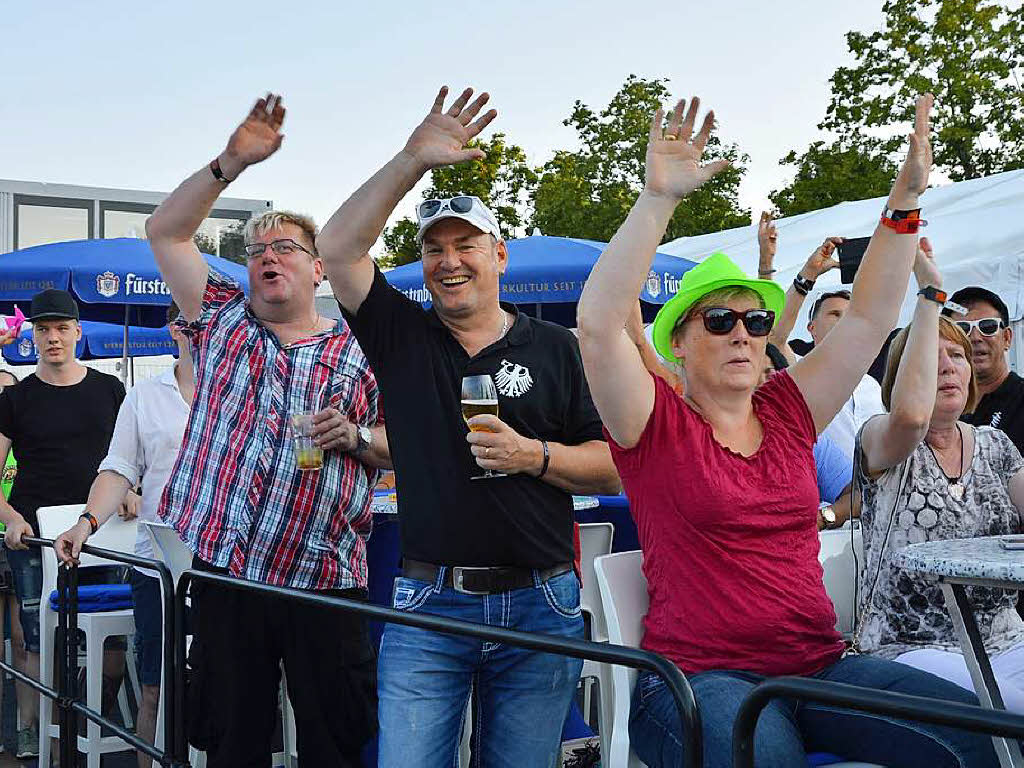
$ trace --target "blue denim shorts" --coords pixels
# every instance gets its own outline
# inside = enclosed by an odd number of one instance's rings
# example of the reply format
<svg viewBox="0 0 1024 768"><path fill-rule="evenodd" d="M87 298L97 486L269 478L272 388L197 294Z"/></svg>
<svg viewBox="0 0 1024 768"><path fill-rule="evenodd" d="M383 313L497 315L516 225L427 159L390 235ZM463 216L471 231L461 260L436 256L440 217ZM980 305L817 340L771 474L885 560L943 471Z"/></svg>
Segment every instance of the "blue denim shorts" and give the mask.
<svg viewBox="0 0 1024 768"><path fill-rule="evenodd" d="M8 549L7 555L12 574L15 594L19 604L20 621L25 641L26 650L31 653L39 653L40 643L39 609L42 586L41 552L37 547L22 550Z"/></svg>
<svg viewBox="0 0 1024 768"><path fill-rule="evenodd" d="M146 575L133 568L130 573L130 580L132 592L135 628L135 650L140 683L146 686L159 686L161 677L162 647L162 605L160 579Z"/></svg>

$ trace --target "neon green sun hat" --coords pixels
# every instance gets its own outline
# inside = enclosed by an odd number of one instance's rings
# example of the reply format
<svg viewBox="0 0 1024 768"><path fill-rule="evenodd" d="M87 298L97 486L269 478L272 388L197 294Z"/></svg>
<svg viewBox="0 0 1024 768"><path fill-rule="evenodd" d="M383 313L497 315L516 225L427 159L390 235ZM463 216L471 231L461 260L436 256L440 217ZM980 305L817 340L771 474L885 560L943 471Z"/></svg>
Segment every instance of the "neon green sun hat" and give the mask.
<svg viewBox="0 0 1024 768"><path fill-rule="evenodd" d="M653 342L658 353L668 360L679 362L672 350L672 334L677 322L699 299L707 294L722 288L735 286L748 288L758 294L763 300L765 308L775 312L776 320L780 317L785 305L785 291L774 281L748 278L739 266L723 253L714 253L699 264L685 273L680 281L678 291L658 312L653 325Z"/></svg>

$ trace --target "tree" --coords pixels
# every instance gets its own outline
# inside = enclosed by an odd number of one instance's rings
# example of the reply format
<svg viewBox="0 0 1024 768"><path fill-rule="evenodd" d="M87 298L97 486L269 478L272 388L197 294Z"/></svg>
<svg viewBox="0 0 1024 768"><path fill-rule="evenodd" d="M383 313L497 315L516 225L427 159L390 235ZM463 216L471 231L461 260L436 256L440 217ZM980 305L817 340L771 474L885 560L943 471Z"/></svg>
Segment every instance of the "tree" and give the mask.
<svg viewBox="0 0 1024 768"><path fill-rule="evenodd" d="M504 234L509 238L519 235L527 218L528 192L536 180L536 174L527 163L525 153L519 146L507 143L505 133L496 133L488 140L474 140L467 145L485 151L485 158L467 163L433 169L431 173L431 186L424 191L424 199L447 198L462 194L477 196L493 211ZM420 260L420 246L415 242L416 224L411 218L405 217L384 233L384 242L387 254L378 261L385 266L395 266Z"/></svg>
<svg viewBox="0 0 1024 768"><path fill-rule="evenodd" d="M912 121L915 95L928 91L936 96L933 119L936 130L934 141L936 166L955 181L975 178L1024 166L1024 109L1020 79L1024 61L1024 7L983 0L888 0L883 4L884 27L870 34L853 31L847 34L847 44L857 63L837 69L831 78L832 99L820 128L837 136L845 148L859 147L870 154L876 147L891 159L905 146L906 124ZM902 124L903 129L892 131L893 124Z"/></svg>
<svg viewBox="0 0 1024 768"><path fill-rule="evenodd" d="M769 193L769 197L776 208L779 216L790 216L835 205L841 202L883 196L889 192L897 171L896 165L882 152L869 153L859 148L844 148L837 142L827 146L824 141L816 141L801 156L792 150L779 164L795 166L797 170L793 181L784 188Z"/></svg>
<svg viewBox="0 0 1024 768"><path fill-rule="evenodd" d="M238 222L217 232L217 239L206 232L200 231L193 236L193 241L201 253L216 255L238 264L246 264L246 257L244 251L244 241L243 236L244 222Z"/></svg>
<svg viewBox="0 0 1024 768"><path fill-rule="evenodd" d="M580 146L577 151L560 151L540 169L540 176L532 195L534 210L532 224L548 235L570 236L608 241L622 223L643 187L647 139L651 116L659 106L668 107L669 93L666 79L648 80L631 74L606 107L598 113L578 100L563 124L576 129ZM738 188L748 159L734 144L725 145L713 134L704 161L725 157L735 164L682 202L675 212L665 236L667 240L750 224L750 211L738 206Z"/></svg>

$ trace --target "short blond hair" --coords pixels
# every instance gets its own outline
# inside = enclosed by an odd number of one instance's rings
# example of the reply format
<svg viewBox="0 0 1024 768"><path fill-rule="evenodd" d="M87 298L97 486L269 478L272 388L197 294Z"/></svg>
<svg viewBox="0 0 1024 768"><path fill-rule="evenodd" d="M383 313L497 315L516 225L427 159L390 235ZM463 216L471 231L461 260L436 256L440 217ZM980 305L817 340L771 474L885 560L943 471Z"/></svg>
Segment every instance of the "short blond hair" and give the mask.
<svg viewBox="0 0 1024 768"><path fill-rule="evenodd" d="M976 376L973 368L971 343L961 329L947 316L939 316L939 338L959 344L963 350L971 370L971 374L968 386L968 397L964 412L972 414L980 399ZM891 396L912 325L911 323L897 334L891 342L888 352L885 372L881 384L881 399L887 411L891 411Z"/></svg>
<svg viewBox="0 0 1024 768"><path fill-rule="evenodd" d="M252 243L256 237L288 224L298 226L307 238L309 247L312 253L318 257L316 246L316 238L319 230L311 216L289 211L274 211L266 212L251 218L246 222L243 232L243 239L245 243Z"/></svg>

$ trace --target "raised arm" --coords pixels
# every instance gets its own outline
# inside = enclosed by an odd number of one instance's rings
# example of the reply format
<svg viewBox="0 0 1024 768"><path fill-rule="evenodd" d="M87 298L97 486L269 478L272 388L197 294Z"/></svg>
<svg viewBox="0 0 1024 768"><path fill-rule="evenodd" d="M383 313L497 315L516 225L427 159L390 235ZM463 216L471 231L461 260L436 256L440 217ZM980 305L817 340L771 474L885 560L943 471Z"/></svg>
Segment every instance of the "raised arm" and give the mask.
<svg viewBox="0 0 1024 768"><path fill-rule="evenodd" d="M280 97L269 94L256 102L249 114L233 133L225 149L217 159L223 180L216 178L211 166L204 166L186 180L161 204L147 221L146 231L160 271L184 317L191 321L198 318L209 271L208 266L193 241L193 237L227 185L248 167L265 159L278 150L284 137L280 132L285 113Z"/></svg>
<svg viewBox="0 0 1024 768"><path fill-rule="evenodd" d="M937 384L940 304L919 296L908 337L892 391L889 412L867 421L862 436L862 446L866 473L880 472L904 461L922 441L927 433L936 398ZM942 277L935 264L931 246L927 238L921 238L913 270L920 289L930 285L942 289Z"/></svg>
<svg viewBox="0 0 1024 768"><path fill-rule="evenodd" d="M658 109L652 119L646 158L646 180L644 189L627 217L597 262L586 284L578 306L578 330L585 371L598 412L612 437L621 447L633 447L638 441L654 407L654 385L635 344L622 332L649 270L657 247L679 202L727 166L728 161L720 160L701 166L700 160L713 125L713 112L708 113L698 134L691 139L700 101L694 97L684 118L685 101L681 100L672 113L667 128L663 130L663 111Z"/></svg>
<svg viewBox="0 0 1024 768"><path fill-rule="evenodd" d="M879 222L868 246L853 286L851 302L847 312L818 347L791 368L791 375L803 394L820 433L831 421L866 373L888 335L896 325L917 249L917 236L901 234ZM917 99L914 131L910 136L910 148L888 198L887 207L892 210L913 210L919 207L919 197L926 188L933 157L929 137L929 116L933 98L927 94Z"/></svg>
<svg viewBox="0 0 1024 768"><path fill-rule="evenodd" d="M368 251L381 234L388 218L402 199L426 172L437 167L461 163L485 157L481 149L466 149L466 144L483 130L498 114L493 109L473 121L490 97L486 92L469 104L474 90L466 89L445 113L443 109L448 90L446 85L440 89L430 112L412 134L401 151L345 201L324 226L317 240L317 249L324 263L329 282L339 303L350 312L357 312L372 285L374 270Z"/></svg>
<svg viewBox="0 0 1024 768"><path fill-rule="evenodd" d="M795 283L789 286L786 292L786 300L783 313L777 320L769 337L769 341L785 353L788 348L788 341L807 295L798 290ZM821 275L839 266L839 262L832 255L837 245L844 240L839 237L829 237L813 252L797 275L812 286Z"/></svg>

